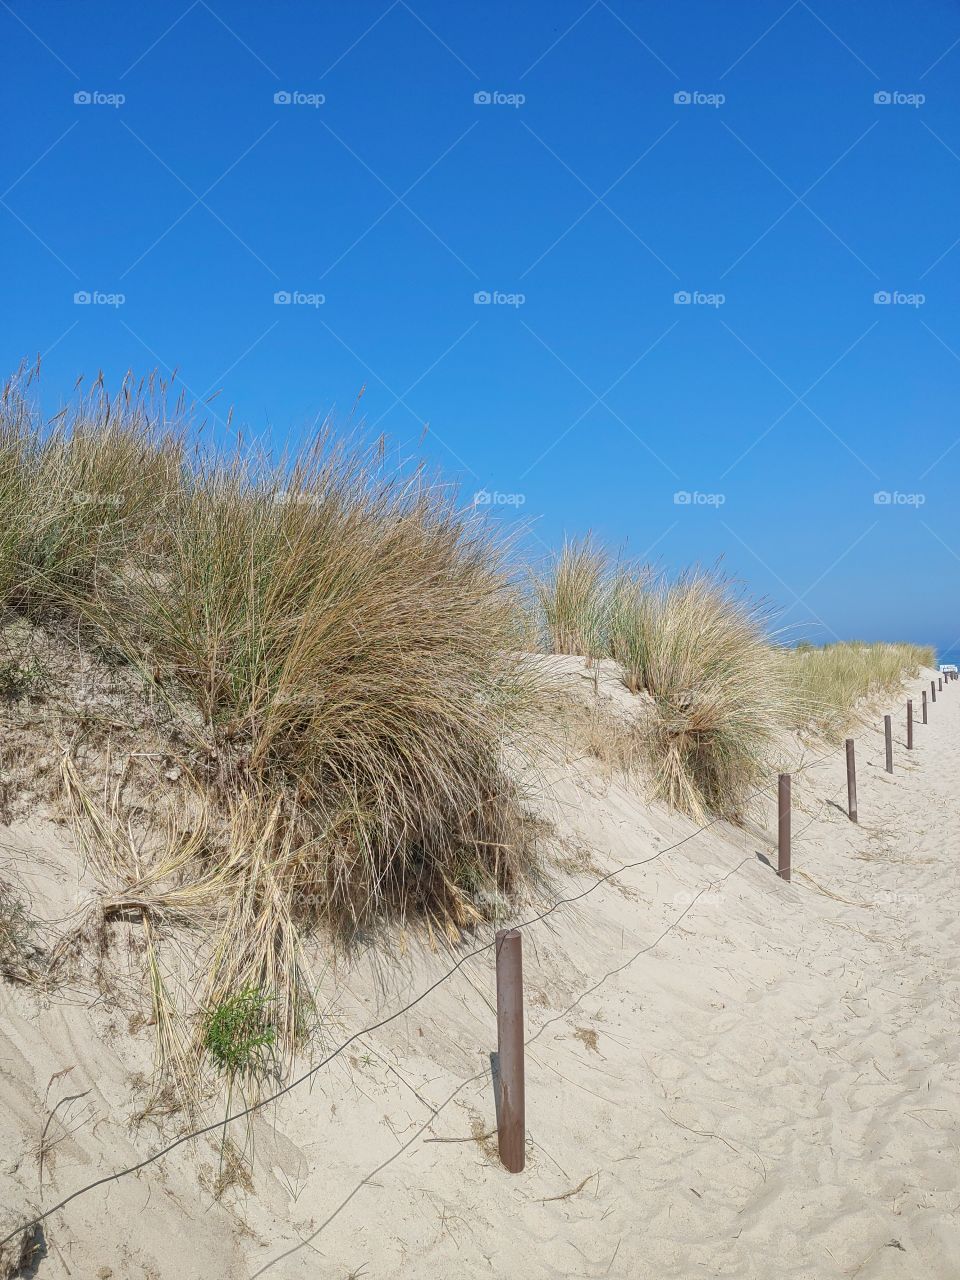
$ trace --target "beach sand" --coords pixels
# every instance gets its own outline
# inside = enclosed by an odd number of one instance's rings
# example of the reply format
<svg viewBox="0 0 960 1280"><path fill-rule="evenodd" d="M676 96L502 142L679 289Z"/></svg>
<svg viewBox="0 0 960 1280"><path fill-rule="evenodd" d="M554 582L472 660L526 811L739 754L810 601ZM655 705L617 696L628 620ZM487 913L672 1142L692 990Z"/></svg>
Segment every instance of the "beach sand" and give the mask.
<svg viewBox="0 0 960 1280"><path fill-rule="evenodd" d="M97 1187L45 1221L39 1277L230 1280L353 1277L777 1277L799 1280L955 1279L960 1273L960 792L960 687L945 689L907 756L901 705L895 713L895 772L883 772L882 716L857 733L860 824L847 820L843 749L795 774L793 883L776 877L775 787L747 829L718 824L688 840L696 825L645 801L586 760L554 767L547 813L558 825L570 862L553 889L572 896L621 864L646 860L523 932L527 1034L527 1162L521 1175L505 1173L497 1159L489 1053L496 1048L493 952L478 954L401 1017L357 1040L234 1136L255 1145L252 1172L237 1171L214 1198L221 1152L218 1132L186 1143L137 1174ZM157 1150L165 1141L149 1120L133 1126L150 1068L151 1027L130 1028L120 1000L61 995L46 1003L6 983L0 989L0 1227L9 1231L24 1216ZM413 1000L461 956L410 945L399 957L372 947L327 982L331 994L321 1053ZM35 821L6 829L3 866L30 866L33 905L55 918L77 898L76 856L66 827ZM116 951L138 930L117 925ZM118 992L138 970L118 965ZM808 748L808 764L829 748Z"/></svg>

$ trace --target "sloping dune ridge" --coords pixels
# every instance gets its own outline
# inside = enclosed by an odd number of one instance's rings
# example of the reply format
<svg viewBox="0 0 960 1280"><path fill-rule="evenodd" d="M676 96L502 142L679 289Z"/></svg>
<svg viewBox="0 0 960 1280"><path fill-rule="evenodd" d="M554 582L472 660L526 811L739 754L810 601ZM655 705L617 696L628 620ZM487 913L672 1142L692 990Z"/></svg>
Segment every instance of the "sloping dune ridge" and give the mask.
<svg viewBox="0 0 960 1280"><path fill-rule="evenodd" d="M623 864L633 864L523 931L527 1036L527 1164L520 1176L506 1173L497 1159L490 1054L496 1047L493 960L485 930L459 951L414 942L392 955L375 946L325 975L325 1031L314 1062L354 1039L307 1080L231 1129L253 1162L222 1165L220 1129L188 1141L138 1171L94 1187L45 1219L31 1240L29 1273L43 1279L387 1277L790 1277L796 1280L950 1280L960 1274L960 871L960 685L947 685L907 753L900 705L894 711L894 773L884 772L881 720L858 731L859 824L847 820L844 753L827 747L797 751L792 884L776 877L776 781L743 829L716 822L705 831L605 775L593 760L549 764L543 815L556 826L553 894L574 899ZM126 1016L138 967L123 962L141 926L112 924L106 960L116 999L61 991L45 999L6 981L0 991L0 1232L160 1150L178 1132L159 1117L138 1118L151 1059L151 1029ZM39 810L3 829L2 875L19 877L37 914L59 920L76 904L84 879L69 829ZM906 689L918 699L930 671Z"/></svg>

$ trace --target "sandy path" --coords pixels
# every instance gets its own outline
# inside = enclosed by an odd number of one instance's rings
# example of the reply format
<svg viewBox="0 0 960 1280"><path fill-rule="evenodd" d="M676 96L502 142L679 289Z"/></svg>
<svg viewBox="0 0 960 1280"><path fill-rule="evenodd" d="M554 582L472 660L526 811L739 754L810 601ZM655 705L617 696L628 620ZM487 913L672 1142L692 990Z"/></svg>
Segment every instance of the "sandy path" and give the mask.
<svg viewBox="0 0 960 1280"><path fill-rule="evenodd" d="M806 1280L949 1277L960 1276L960 1102L958 960L960 956L960 683L939 700L910 760L898 744L895 775L884 775L882 734L859 733L860 825L847 822L842 752L796 779L794 883L784 886L763 860L772 850L773 807L751 833L717 828L610 882L525 935L528 1020L528 1169L514 1178L500 1168L487 1134L494 1126L488 1056L495 1043L492 958L480 955L402 1019L358 1042L257 1124L253 1189L234 1188L215 1206L197 1184L200 1167L216 1164L215 1146L206 1140L178 1151L145 1174L94 1192L48 1223L51 1248L39 1276L206 1277L482 1277L789 1277ZM28 1129L52 1070L74 1063L67 1093L91 1084L91 1122L59 1145L43 1202L158 1145L150 1131L131 1132L126 1072L140 1061L100 1007L33 1015L19 1007L0 1020L0 1098ZM569 834L591 847L600 870L654 855L693 827L584 772L558 779L558 806ZM371 951L339 995L339 1030L349 1032L413 997L443 969L443 957L425 955L386 969ZM0 1168L0 1191L17 1186L22 1157Z"/></svg>
<svg viewBox="0 0 960 1280"><path fill-rule="evenodd" d="M953 689L937 704L910 760L899 743L894 777L884 774L882 733L859 733L860 825L847 822L842 753L797 778L793 886L783 886L756 855L770 853L772 839L710 833L600 891L528 940L530 1155L527 1174L510 1179L472 1143L412 1144L318 1235L326 1260L368 1266L365 1275L504 1274L510 1269L529 1276L646 1276L949 1277L960 1275L958 1002L960 797L948 785L960 772L960 691ZM617 859L642 857L684 829L651 813L614 788L602 801L586 799L573 826ZM468 1119L490 1113L487 1074L465 1088L426 1133L445 1137L469 1134ZM296 1252L262 1274L300 1275ZM451 993L437 994L438 1018L453 1020ZM411 1040L399 1034L386 1040L406 1063ZM650 951L650 943L692 902L688 914ZM489 993L489 965L478 964L477 986Z"/></svg>

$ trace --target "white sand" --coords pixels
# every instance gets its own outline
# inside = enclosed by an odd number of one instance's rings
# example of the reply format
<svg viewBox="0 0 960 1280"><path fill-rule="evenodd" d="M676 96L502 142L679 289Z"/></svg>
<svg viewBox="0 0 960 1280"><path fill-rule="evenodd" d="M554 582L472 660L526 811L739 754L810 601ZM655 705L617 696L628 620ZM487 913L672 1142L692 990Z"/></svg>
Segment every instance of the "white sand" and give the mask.
<svg viewBox="0 0 960 1280"><path fill-rule="evenodd" d="M960 1277L960 1040L960 682L945 690L908 761L898 710L895 775L884 774L882 732L858 733L860 825L846 820L843 752L795 779L794 882L785 886L758 855L775 857L772 803L752 832L719 826L617 879L526 932L528 1158L523 1175L503 1172L488 1134L495 1126L488 1055L496 1042L492 955L480 955L403 1017L358 1041L256 1121L252 1188L233 1187L216 1203L202 1184L217 1174L218 1137L190 1142L139 1174L93 1190L48 1220L39 1277L205 1278L566 1277L951 1278ZM22 991L3 984L0 1024L0 1228L159 1148L157 1130L128 1123L144 1098L130 1077L150 1068L150 1028L131 1034L112 1001L58 1000L43 1008ZM694 828L582 765L561 770L555 797L566 835L587 850L600 870L651 856ZM371 951L339 982L330 1046L418 995L451 961L424 953L396 964ZM1 874L34 858L33 895L56 916L77 892L66 830L40 824L4 834ZM41 1186L37 1156L41 1132L53 1107ZM595 874L557 880L562 893L586 887Z"/></svg>

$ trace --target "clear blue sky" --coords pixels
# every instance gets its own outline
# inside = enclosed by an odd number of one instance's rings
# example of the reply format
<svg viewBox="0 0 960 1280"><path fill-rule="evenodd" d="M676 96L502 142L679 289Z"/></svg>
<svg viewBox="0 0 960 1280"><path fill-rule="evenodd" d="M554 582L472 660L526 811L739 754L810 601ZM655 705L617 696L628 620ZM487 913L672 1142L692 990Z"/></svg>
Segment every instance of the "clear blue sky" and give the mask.
<svg viewBox="0 0 960 1280"><path fill-rule="evenodd" d="M795 636L899 638L960 645L960 552L956 490L960 429L960 7L942 0L892 3L573 0L460 5L440 0L248 3L0 0L5 118L3 368L44 352L43 404L53 410L79 375L176 367L195 396L223 388L215 405L278 443L301 439L329 408L345 419L364 384L363 417L409 455L429 422L423 449L466 489L498 495L497 517L531 521L531 556L590 528L612 546L674 568L716 561L778 605ZM79 292L125 297L124 303L74 303ZM274 303L279 291L325 299ZM482 291L511 300L475 303Z"/></svg>

